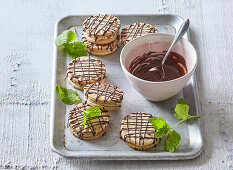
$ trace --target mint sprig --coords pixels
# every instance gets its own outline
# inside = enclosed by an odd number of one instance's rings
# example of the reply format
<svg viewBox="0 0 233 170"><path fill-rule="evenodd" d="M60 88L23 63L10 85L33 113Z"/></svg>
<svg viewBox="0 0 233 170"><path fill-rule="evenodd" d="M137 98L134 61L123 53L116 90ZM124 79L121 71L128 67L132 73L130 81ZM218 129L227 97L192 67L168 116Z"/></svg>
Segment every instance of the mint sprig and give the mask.
<svg viewBox="0 0 233 170"><path fill-rule="evenodd" d="M77 42L69 43L64 45L65 48L69 54L72 59L74 59L78 57L85 56L87 56L86 48L86 44L82 42L78 41Z"/></svg>
<svg viewBox="0 0 233 170"><path fill-rule="evenodd" d="M186 120L191 116L188 114L189 110L189 106L186 104L177 104L175 108L175 112L174 115L177 119L181 119Z"/></svg>
<svg viewBox="0 0 233 170"><path fill-rule="evenodd" d="M76 104L80 101L81 101L81 99L77 92L71 89L67 89L60 86L61 85L56 85L56 91L58 95L64 103L69 105Z"/></svg>
<svg viewBox="0 0 233 170"><path fill-rule="evenodd" d="M169 130L170 130L170 126L169 125L164 119L165 118L159 117L154 117L150 119L149 122L153 125L156 130L155 135L155 137L160 138L166 135Z"/></svg>
<svg viewBox="0 0 233 170"><path fill-rule="evenodd" d="M58 46L62 46L69 43L74 41L76 39L76 35L73 31L69 30L67 30L63 32L55 39L55 44Z"/></svg>
<svg viewBox="0 0 233 170"><path fill-rule="evenodd" d="M98 116L103 112L98 108L96 107L89 107L84 111L84 115L83 124L86 125L87 123L87 117L90 118ZM90 122L92 121L90 120L89 120Z"/></svg>
<svg viewBox="0 0 233 170"><path fill-rule="evenodd" d="M149 120L149 121L154 127L156 131L155 133L155 137L160 138L168 134L168 135L164 143L164 147L170 152L174 152L178 147L180 143L181 139L181 137L179 133L174 130L173 129L182 122L192 118L198 118L204 115L193 116L189 115L189 106L187 105L187 101L183 99L179 99L179 103L176 105L175 112L174 116L178 119L183 119L174 125L175 126L170 127L168 123L161 117L154 117Z"/></svg>
<svg viewBox="0 0 233 170"><path fill-rule="evenodd" d="M167 137L164 143L164 147L170 152L174 152L177 148L179 146L181 139L181 138L180 134L174 130L173 130L169 132Z"/></svg>
<svg viewBox="0 0 233 170"><path fill-rule="evenodd" d="M80 41L75 41L77 37L76 36L76 31L74 32L70 30L67 30L63 32L55 39L55 43L57 46L61 46L65 48L71 58L74 59L78 57L85 56L87 56L86 45L86 44Z"/></svg>

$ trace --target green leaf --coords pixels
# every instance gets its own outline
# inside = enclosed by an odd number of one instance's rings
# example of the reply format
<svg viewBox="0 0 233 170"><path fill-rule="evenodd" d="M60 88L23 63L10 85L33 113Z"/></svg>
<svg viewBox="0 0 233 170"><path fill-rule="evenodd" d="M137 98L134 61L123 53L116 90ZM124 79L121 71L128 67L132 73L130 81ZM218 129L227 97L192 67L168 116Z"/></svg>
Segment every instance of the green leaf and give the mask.
<svg viewBox="0 0 233 170"><path fill-rule="evenodd" d="M178 103L181 104L187 104L187 101L185 99L181 98L181 100L180 98Z"/></svg>
<svg viewBox="0 0 233 170"><path fill-rule="evenodd" d="M83 124L86 125L87 121L87 116L89 118L99 116L102 112L99 108L95 107L88 107L84 112L84 117Z"/></svg>
<svg viewBox="0 0 233 170"><path fill-rule="evenodd" d="M69 54L72 59L74 59L78 57L85 56L87 56L86 48L86 44L82 42L78 41L77 42L69 43L64 45L65 48Z"/></svg>
<svg viewBox="0 0 233 170"><path fill-rule="evenodd" d="M83 124L86 125L87 121L87 112L84 111L84 113Z"/></svg>
<svg viewBox="0 0 233 170"><path fill-rule="evenodd" d="M178 147L180 143L181 139L181 137L179 133L174 130L173 130L168 133L168 137L166 139L164 143L164 147L170 152L174 152Z"/></svg>
<svg viewBox="0 0 233 170"><path fill-rule="evenodd" d="M56 89L57 95L58 93L60 97L63 102L69 105L75 104L79 102L80 100L81 102L81 99L76 91L75 91L71 89L67 89L62 87L58 85L56 85Z"/></svg>
<svg viewBox="0 0 233 170"><path fill-rule="evenodd" d="M58 46L61 46L71 42L75 40L76 39L76 35L73 31L67 30L63 32L62 31L62 35L61 33L55 40L55 44Z"/></svg>
<svg viewBox="0 0 233 170"><path fill-rule="evenodd" d="M186 104L177 104L175 109L175 113L174 115L177 119L181 119L186 120L191 116L187 113L189 113L189 106Z"/></svg>
<svg viewBox="0 0 233 170"><path fill-rule="evenodd" d="M149 121L154 127L156 131L155 133L155 137L160 138L166 135L169 130L170 130L170 126L169 125L164 119L165 118L159 117L154 117L149 120Z"/></svg>
<svg viewBox="0 0 233 170"><path fill-rule="evenodd" d="M97 107L88 107L86 110L86 111L88 114L86 115L90 118L91 117L99 116L100 115L102 111Z"/></svg>

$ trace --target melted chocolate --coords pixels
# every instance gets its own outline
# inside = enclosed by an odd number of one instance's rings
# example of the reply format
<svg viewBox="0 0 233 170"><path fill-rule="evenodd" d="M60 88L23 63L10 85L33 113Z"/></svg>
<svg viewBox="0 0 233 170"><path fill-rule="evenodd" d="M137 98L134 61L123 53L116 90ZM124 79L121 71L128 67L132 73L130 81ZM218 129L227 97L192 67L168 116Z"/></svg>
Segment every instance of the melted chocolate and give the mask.
<svg viewBox="0 0 233 170"><path fill-rule="evenodd" d="M175 79L180 77L186 74L187 72L186 62L184 58L180 55L174 52L171 52L165 62L163 66L165 74L165 77L163 77L163 71L161 65L162 60L166 53L166 51L162 52L149 52L137 57L132 61L130 66L129 68L129 72L133 74L135 76L142 79L149 81L159 82L160 81L167 81ZM156 69L153 71L149 71L150 69L155 67Z"/></svg>

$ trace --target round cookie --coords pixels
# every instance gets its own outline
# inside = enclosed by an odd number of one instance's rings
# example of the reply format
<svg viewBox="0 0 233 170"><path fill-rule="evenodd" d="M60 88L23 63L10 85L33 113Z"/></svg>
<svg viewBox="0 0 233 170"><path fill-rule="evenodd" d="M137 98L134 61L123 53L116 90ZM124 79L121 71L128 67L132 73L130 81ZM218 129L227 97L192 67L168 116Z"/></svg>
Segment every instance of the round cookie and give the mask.
<svg viewBox="0 0 233 170"><path fill-rule="evenodd" d="M158 144L159 140L159 139L154 137L155 131L154 127L150 122L149 124L149 119L153 117L151 114L150 114L138 112L137 113L133 113L129 114L122 119L121 124L121 128L120 135L123 140L131 147L137 150L146 150L151 148Z"/></svg>
<svg viewBox="0 0 233 170"><path fill-rule="evenodd" d="M119 41L119 35L117 39L110 43L106 44L97 44L89 42L84 35L82 35L82 39L80 40L85 43L89 53L93 54L94 55L100 55L98 56L106 55L110 54L116 51L118 47Z"/></svg>
<svg viewBox="0 0 233 170"><path fill-rule="evenodd" d="M87 117L86 125L83 125L83 121L84 113L83 113L88 107L92 107L91 106L85 103L81 103L77 105L70 111L68 119L68 127L71 132L74 136L79 138L83 140L94 140L100 137L104 134L105 134L108 128L109 122L109 117L110 117L107 111L104 111L98 116L93 117L89 118Z"/></svg>
<svg viewBox="0 0 233 170"><path fill-rule="evenodd" d="M114 47L112 48L114 49L102 51L90 51L89 53L93 54L91 55L101 56L108 55L115 52L118 48L118 45Z"/></svg>
<svg viewBox="0 0 233 170"><path fill-rule="evenodd" d="M102 110L115 110L121 107L121 103L123 99L123 94L122 90L117 87L116 86L104 83L95 83L93 84L89 84L84 87L84 94L86 102L92 106L98 107Z"/></svg>
<svg viewBox="0 0 233 170"><path fill-rule="evenodd" d="M83 32L88 41L93 42L97 44L102 43L100 44L107 43L108 43L114 40L114 37L116 40L120 27L120 21L118 18L111 15L105 14L106 15L100 14L99 15L91 16L86 19L83 24ZM101 40L103 41L101 42L99 41ZM104 41L102 40L106 40L107 41Z"/></svg>
<svg viewBox="0 0 233 170"><path fill-rule="evenodd" d="M127 44L130 41L138 37L152 33L157 33L158 31L155 27L149 24L143 23L134 23L130 25L128 25L122 29L121 34L121 41L123 45Z"/></svg>
<svg viewBox="0 0 233 170"><path fill-rule="evenodd" d="M110 43L114 41L118 38L119 34L119 30L117 33L109 37L104 37L106 36L100 37L90 37L84 32L83 31L83 36L85 36L88 41L92 43L99 44L105 44Z"/></svg>
<svg viewBox="0 0 233 170"><path fill-rule="evenodd" d="M83 90L84 86L87 84L91 84L97 82L105 83L106 73L106 68L104 64L99 60L89 57L80 57L75 59L70 62L67 68L67 74L68 80L74 88L78 89L79 90Z"/></svg>

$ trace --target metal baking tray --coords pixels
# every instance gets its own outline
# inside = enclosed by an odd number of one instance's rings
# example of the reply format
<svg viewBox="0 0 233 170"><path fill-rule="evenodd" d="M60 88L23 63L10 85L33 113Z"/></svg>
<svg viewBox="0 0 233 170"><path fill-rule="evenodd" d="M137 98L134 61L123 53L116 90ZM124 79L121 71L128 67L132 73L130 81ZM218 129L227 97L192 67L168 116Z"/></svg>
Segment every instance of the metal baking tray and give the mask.
<svg viewBox="0 0 233 170"><path fill-rule="evenodd" d="M119 59L121 48L120 48L113 54L101 57L92 56L102 60L107 68L107 77L106 82L120 87L124 93L124 97L122 107L118 110L114 111L110 111L110 124L107 133L102 137L96 140L90 141L84 141L77 138L72 135L67 127L67 119L69 112L74 106L65 105L61 100L56 97L56 83L64 87L74 89L66 80L66 69L67 65L71 60L63 50L54 46L53 66L52 79L51 110L50 111L51 116L50 129L50 145L52 150L62 156L72 158L95 160L174 160L191 159L197 157L203 149L203 140L201 130L200 119L192 119L179 125L176 129L181 135L181 142L179 148L173 153L167 152L163 147L163 140L155 147L146 151L137 151L127 146L121 138L120 140L120 123L123 117L132 112L144 112L163 117L169 124L174 125L178 120L174 118L173 113L174 108L179 98L185 98L190 106L190 115L199 115L200 113L196 78L195 74L179 94L165 101L159 102L151 102L147 100L142 96L133 88L129 84L124 75L120 65ZM176 15L114 15L120 19L122 27L129 24L137 22L143 22L151 24L158 28L159 32L172 33L174 34L184 20L181 17ZM54 36L56 37L62 32L75 25L79 39L81 38L82 28L82 23L89 16L81 15L69 16L63 18L58 21L55 27L55 32ZM83 92L76 90L82 98L83 96ZM184 37L189 40L189 31Z"/></svg>

